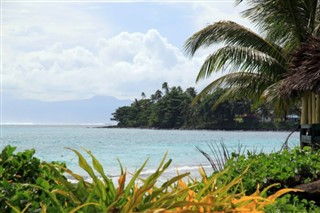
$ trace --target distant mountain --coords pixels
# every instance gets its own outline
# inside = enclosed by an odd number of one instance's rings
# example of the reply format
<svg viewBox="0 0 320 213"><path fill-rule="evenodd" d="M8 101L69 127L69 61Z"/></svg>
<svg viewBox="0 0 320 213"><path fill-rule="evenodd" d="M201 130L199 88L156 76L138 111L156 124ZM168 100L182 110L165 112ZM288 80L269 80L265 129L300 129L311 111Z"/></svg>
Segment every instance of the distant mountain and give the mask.
<svg viewBox="0 0 320 213"><path fill-rule="evenodd" d="M8 98L3 98L2 103L2 121L4 124L9 123L23 123L46 124L92 124L94 123L109 124L113 122L109 120L112 116L111 114L120 106L130 105L132 101L128 100L120 100L114 97L106 96L97 96L89 99L69 101L50 102L46 102L35 100L20 100Z"/></svg>

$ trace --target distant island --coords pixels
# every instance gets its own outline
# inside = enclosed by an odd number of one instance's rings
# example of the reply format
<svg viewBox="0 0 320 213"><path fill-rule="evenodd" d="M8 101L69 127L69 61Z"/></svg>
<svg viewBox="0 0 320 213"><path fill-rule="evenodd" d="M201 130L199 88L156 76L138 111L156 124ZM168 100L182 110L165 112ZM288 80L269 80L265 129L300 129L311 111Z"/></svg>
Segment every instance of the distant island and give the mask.
<svg viewBox="0 0 320 213"><path fill-rule="evenodd" d="M152 93L148 99L143 91L140 99L135 99L133 103L129 106L118 107L113 114L111 120L118 122L116 126L107 126L111 128L117 127L122 128L142 128L165 129L196 129L229 130L291 130L299 125L300 114L298 106L293 107L278 115L270 106L263 104L256 106L256 104L249 100L243 99L226 100L220 103L216 103L218 99L223 96L226 90L222 88L219 88L211 94L207 95L202 98L197 98L197 93L192 86L184 90L179 86L170 87L165 81L162 85L162 89L158 89L153 95Z"/></svg>

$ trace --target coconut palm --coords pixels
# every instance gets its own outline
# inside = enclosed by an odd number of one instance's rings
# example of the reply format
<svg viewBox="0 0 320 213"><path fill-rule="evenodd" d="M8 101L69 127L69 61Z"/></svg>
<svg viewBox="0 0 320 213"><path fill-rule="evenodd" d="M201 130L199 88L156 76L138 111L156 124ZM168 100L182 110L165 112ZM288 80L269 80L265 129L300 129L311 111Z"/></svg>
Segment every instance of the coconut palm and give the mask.
<svg viewBox="0 0 320 213"><path fill-rule="evenodd" d="M319 12L320 10L318 1L312 0L266 0L262 1L252 0L247 0L246 3L249 8L243 12L244 16L252 21L259 29L264 36L260 36L251 30L231 21L222 21L214 23L197 32L188 39L185 44L185 49L188 54L193 56L200 48L222 43L225 45L208 56L199 71L196 81L209 77L215 72L225 73L223 76L213 81L198 94L197 100L221 86L227 88L227 92L220 98L216 105L227 99L234 98L252 98L256 104L266 100L273 103L277 110L283 110L288 109L291 101L285 99L280 96L279 89L279 83L284 77L287 72L291 56L290 53L299 47L300 43L305 41L311 33L319 33ZM242 0L237 0L237 3L242 3Z"/></svg>
<svg viewBox="0 0 320 213"><path fill-rule="evenodd" d="M167 93L168 95L170 88L169 90L169 86L167 82L164 82L162 85L162 89L164 89L166 95Z"/></svg>
<svg viewBox="0 0 320 213"><path fill-rule="evenodd" d="M217 88L223 86L227 88L226 92L216 103L216 105L229 98L246 98L250 97L256 101L259 101L262 94L265 91L276 82L280 80L282 75L287 71L287 56L281 47L274 43L260 36L256 33L245 27L231 21L220 21L208 26L202 30L196 33L188 39L185 45L186 50L190 55L194 55L199 48L222 42L226 44L208 56L199 71L196 81L210 77L215 72L223 72L226 74L212 82L199 93L197 99L201 98L205 95L213 91Z"/></svg>
<svg viewBox="0 0 320 213"><path fill-rule="evenodd" d="M242 12L243 16L249 19L259 27L260 31L266 35L266 39L274 41L280 45L287 51L291 52L300 47L300 44L306 41L312 35L319 35L320 31L320 4L318 0L265 0L261 1L253 0L236 0L237 4L245 2L249 7L248 9Z"/></svg>

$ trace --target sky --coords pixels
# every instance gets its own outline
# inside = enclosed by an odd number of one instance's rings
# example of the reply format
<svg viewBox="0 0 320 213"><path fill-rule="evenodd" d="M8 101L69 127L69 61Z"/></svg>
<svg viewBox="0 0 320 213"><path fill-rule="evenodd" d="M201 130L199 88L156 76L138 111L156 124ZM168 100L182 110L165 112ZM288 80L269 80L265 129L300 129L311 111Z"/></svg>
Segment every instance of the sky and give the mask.
<svg viewBox="0 0 320 213"><path fill-rule="evenodd" d="M201 50L192 58L186 55L184 48L184 42L194 33L212 23L223 20L232 20L250 28L250 22L242 18L240 13L245 8L241 5L235 7L234 1L115 1L57 1L45 0L26 1L2 0L1 5L1 33L2 37L1 54L2 63L1 65L2 95L17 99L32 99L50 102L54 101L77 100L90 98L96 96L111 96L121 99L130 99L139 98L142 92L149 96L159 89L163 82L168 82L169 86L195 87L198 92L213 78L195 83L196 76L204 60L216 47Z"/></svg>

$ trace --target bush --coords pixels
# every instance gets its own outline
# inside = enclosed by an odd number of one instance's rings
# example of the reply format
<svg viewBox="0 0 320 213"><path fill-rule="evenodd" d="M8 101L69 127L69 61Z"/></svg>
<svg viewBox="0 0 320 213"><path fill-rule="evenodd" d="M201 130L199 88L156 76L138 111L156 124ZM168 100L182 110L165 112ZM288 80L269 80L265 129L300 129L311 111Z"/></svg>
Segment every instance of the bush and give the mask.
<svg viewBox="0 0 320 213"><path fill-rule="evenodd" d="M8 146L3 151L1 157L1 192L1 212L44 212L81 212L85 213L110 212L214 212L244 212L261 211L267 206L275 202L278 197L292 191L300 191L293 189L282 189L266 197L266 192L275 185L268 186L261 193L259 189L248 195L243 187L242 181L249 170L249 166L243 170L236 176L228 181L222 180L231 170L228 168L208 178L203 168L200 168L201 182L190 178L187 183L182 179L188 177L188 173L175 176L160 185L158 179L169 166L172 160L166 160L166 154L156 171L145 179L139 177L146 164L147 160L126 182L127 174L120 163L121 171L117 185L106 175L102 166L89 150L85 150L92 160L92 167L78 150L71 149L78 157L80 167L86 171L91 178L92 182L85 181L83 177L72 172L61 164L40 162L38 158L33 158L34 150L28 150L21 153L13 154L15 148ZM73 185L63 176L63 172L67 173L75 178L79 182Z"/></svg>
<svg viewBox="0 0 320 213"><path fill-rule="evenodd" d="M261 189L266 187L274 183L279 183L278 188L290 188L300 184L309 183L320 179L320 150L314 152L310 147L306 147L302 150L298 147L291 151L285 150L282 152L277 152L268 154L262 153L254 153L248 152L247 155L243 155L233 154L231 158L227 162L225 166L230 168L227 173L225 173L221 180L226 181L230 181L239 175L246 167L251 166L242 181L243 187L248 193L252 193L256 190L256 186L259 185ZM292 195L291 197L284 200L279 199L279 206L285 207L287 205L291 205L291 208L296 208L295 212L301 212L301 208L308 212L308 208L318 208L319 203L315 203L315 201L309 199L307 204L302 205L305 199L304 194L300 194L298 195ZM276 188L269 190L269 193L275 193Z"/></svg>
<svg viewBox="0 0 320 213"><path fill-rule="evenodd" d="M293 187L299 184L306 183L320 179L320 151L312 151L310 147L306 147L302 150L297 147L291 151L285 150L282 153L278 152L267 154L263 153L255 154L248 152L247 155L235 155L227 162L226 167L230 167L229 171L226 175L226 177L233 178L240 174L242 170L251 165L243 181L244 186L250 194L254 191L258 183L262 189L263 188L274 183L280 183L280 187Z"/></svg>
<svg viewBox="0 0 320 213"><path fill-rule="evenodd" d="M311 213L309 212L316 213L320 213L320 209L319 206L315 205L315 201L310 201L306 199L299 199L299 197L293 195L287 194L282 197L276 200L278 201L266 207L265 210L266 213L282 212L291 213Z"/></svg>
<svg viewBox="0 0 320 213"><path fill-rule="evenodd" d="M14 206L19 211L27 206L28 212L36 212L41 210L42 206L50 206L52 201L49 196L44 191L39 189L40 186L48 190L63 189L63 187L55 182L56 177L55 172L52 171L51 168L40 162L38 158L34 157L35 151L34 149L28 150L14 154L16 147L6 146L2 151L0 158L0 212L11 212L11 208L10 205ZM61 203L65 202L65 197L60 196ZM37 187L30 187L33 183ZM59 165L63 167L64 163Z"/></svg>

